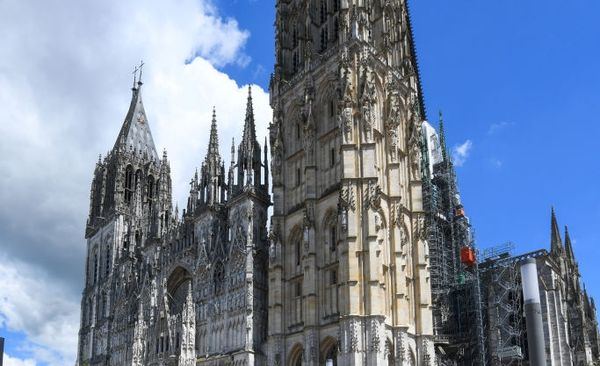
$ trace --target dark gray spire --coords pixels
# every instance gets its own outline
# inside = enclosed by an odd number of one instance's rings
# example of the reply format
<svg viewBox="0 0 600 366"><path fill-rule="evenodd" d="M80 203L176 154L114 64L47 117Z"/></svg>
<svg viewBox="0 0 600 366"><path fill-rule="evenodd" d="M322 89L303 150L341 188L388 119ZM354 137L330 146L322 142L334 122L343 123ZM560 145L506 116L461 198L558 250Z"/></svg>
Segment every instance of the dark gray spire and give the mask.
<svg viewBox="0 0 600 366"><path fill-rule="evenodd" d="M224 178L224 169L223 162L220 156L219 150L217 126L216 112L213 106L213 110L207 155L202 165L201 172L200 186L201 190L201 202L211 205L222 202L224 198L225 185Z"/></svg>
<svg viewBox="0 0 600 366"><path fill-rule="evenodd" d="M245 151L246 155L251 155L253 151L256 140L255 122L254 118L252 98L251 92L251 88L249 85L248 90L248 94L246 110L245 121L242 140L241 146Z"/></svg>
<svg viewBox="0 0 600 366"><path fill-rule="evenodd" d="M565 246L567 257L571 263L572 264L576 263L575 262L575 258L573 249L572 244L568 230L568 228L565 224Z"/></svg>
<svg viewBox="0 0 600 366"><path fill-rule="evenodd" d="M159 160L155 147L142 100L141 91L142 82L137 80L137 87L132 88L132 98L129 109L122 126L114 146L114 150L125 152L134 151L139 154L144 155L149 159L155 161Z"/></svg>
<svg viewBox="0 0 600 366"><path fill-rule="evenodd" d="M211 127L209 141L207 159L211 156L219 156L218 136L216 116L216 112L215 107L213 107Z"/></svg>
<svg viewBox="0 0 600 366"><path fill-rule="evenodd" d="M556 254L562 253L563 249L561 236L559 230L555 213L554 207L552 207L551 214L551 252Z"/></svg>

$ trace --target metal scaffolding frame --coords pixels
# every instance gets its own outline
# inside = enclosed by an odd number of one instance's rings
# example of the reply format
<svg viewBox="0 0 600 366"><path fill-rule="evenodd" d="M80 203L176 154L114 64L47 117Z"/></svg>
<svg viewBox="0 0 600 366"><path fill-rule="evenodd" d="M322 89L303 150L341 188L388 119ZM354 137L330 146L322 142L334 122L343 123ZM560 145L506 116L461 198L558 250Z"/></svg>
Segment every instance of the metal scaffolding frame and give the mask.
<svg viewBox="0 0 600 366"><path fill-rule="evenodd" d="M485 334L484 328L482 302L477 263L466 264L461 262L460 253L463 248L474 251L475 246L472 228L460 202L454 169L451 161L446 152L443 122L440 115L440 141L442 160L433 166L433 173L429 169L429 136L422 135L423 205L426 217L427 235L429 250L433 311L433 324L438 365L486 365Z"/></svg>

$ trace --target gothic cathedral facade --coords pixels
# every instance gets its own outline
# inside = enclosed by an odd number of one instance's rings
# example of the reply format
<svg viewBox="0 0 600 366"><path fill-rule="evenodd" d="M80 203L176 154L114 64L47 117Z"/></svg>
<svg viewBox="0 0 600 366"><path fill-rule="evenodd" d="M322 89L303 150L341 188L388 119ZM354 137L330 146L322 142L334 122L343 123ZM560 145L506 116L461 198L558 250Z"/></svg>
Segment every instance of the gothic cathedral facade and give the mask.
<svg viewBox="0 0 600 366"><path fill-rule="evenodd" d="M404 0L317 0L279 0L276 11L276 62L270 90L273 119L270 135L274 209L270 229L268 358L271 365L426 365L434 362L430 283L422 201L421 168L421 124L423 120L423 106L407 6Z"/></svg>
<svg viewBox="0 0 600 366"><path fill-rule="evenodd" d="M411 365L435 365L428 249L422 200L421 133L424 110L406 0L277 0L276 5L276 60L270 90L273 118L270 128L270 173L266 146L257 142L251 98L249 93L242 139L236 151L232 145L231 165L227 171L219 153L216 117L213 113L208 151L199 173L193 174L187 206L181 215L172 203L170 167L166 152L160 157L156 152L141 98L142 81L134 81L132 102L113 150L96 164L91 191L90 211L86 230L87 248L86 280L82 298L78 354L79 365ZM273 211L267 231L267 210L271 204L269 176L272 180Z"/></svg>
<svg viewBox="0 0 600 366"><path fill-rule="evenodd" d="M181 215L172 206L170 168L166 153L160 159L156 152L141 98L141 81L134 84L131 106L113 149L105 158L97 163L92 184L90 212L86 229L87 249L86 281L82 299L78 352L78 365L259 365L267 363L261 348L266 339L267 267L268 250L266 226L267 209L270 205L266 146L260 146L256 137L251 97L249 93L242 140L236 153L232 145L232 163L227 172L219 152L216 116L213 112L208 151L199 173L195 173L190 183L190 193L186 208Z"/></svg>

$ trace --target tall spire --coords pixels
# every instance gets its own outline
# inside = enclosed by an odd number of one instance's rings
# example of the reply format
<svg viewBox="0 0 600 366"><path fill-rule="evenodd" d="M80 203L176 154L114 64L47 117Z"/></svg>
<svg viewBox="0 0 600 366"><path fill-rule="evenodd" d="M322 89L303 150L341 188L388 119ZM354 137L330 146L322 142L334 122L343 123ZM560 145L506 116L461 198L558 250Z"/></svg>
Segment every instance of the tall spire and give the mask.
<svg viewBox="0 0 600 366"><path fill-rule="evenodd" d="M575 258L573 249L570 237L568 230L568 228L565 224L565 247L567 254L568 259L572 262L570 263L575 263Z"/></svg>
<svg viewBox="0 0 600 366"><path fill-rule="evenodd" d="M562 242L556 217L554 207L552 207L551 214L551 252L556 253L562 253L563 249L562 244Z"/></svg>
<svg viewBox="0 0 600 366"><path fill-rule="evenodd" d="M242 145L247 149L251 149L252 148L256 140L255 123L254 119L252 98L251 89L251 85L248 88L248 93L246 111L245 121L242 141Z"/></svg>
<svg viewBox="0 0 600 366"><path fill-rule="evenodd" d="M222 160L219 153L218 135L217 128L216 111L214 107L213 108L210 136L209 137L208 151L202 166L201 171L200 188L201 202L210 205L221 203L224 198L224 190L226 189L224 179L224 169Z"/></svg>
<svg viewBox="0 0 600 366"><path fill-rule="evenodd" d="M150 129L142 100L141 91L142 82L141 81L141 69L143 66L143 61L138 68L137 66L134 71L134 86L132 89L132 98L129 109L122 126L114 146L114 150L119 150L123 152L133 152L154 161L158 161L159 159L154 143Z"/></svg>
<svg viewBox="0 0 600 366"><path fill-rule="evenodd" d="M207 160L209 156L219 155L218 136L217 128L216 111L215 107L213 107L211 127L209 141Z"/></svg>
<svg viewBox="0 0 600 366"><path fill-rule="evenodd" d="M442 112L440 109L439 114L439 133L440 147L443 161L446 161L448 156L447 155L447 149L445 135L444 123L443 118Z"/></svg>

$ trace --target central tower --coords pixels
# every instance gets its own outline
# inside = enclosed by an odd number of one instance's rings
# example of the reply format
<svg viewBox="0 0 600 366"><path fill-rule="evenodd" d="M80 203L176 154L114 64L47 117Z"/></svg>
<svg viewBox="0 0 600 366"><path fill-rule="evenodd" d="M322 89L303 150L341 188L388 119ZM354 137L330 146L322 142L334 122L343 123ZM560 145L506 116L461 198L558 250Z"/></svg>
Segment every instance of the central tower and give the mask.
<svg viewBox="0 0 600 366"><path fill-rule="evenodd" d="M270 87L271 103L274 112L270 135L274 206L270 229L268 343L269 365L433 365L432 322L428 251L422 202L421 133L423 106L407 6L404 0L278 0L276 7L276 64Z"/></svg>

